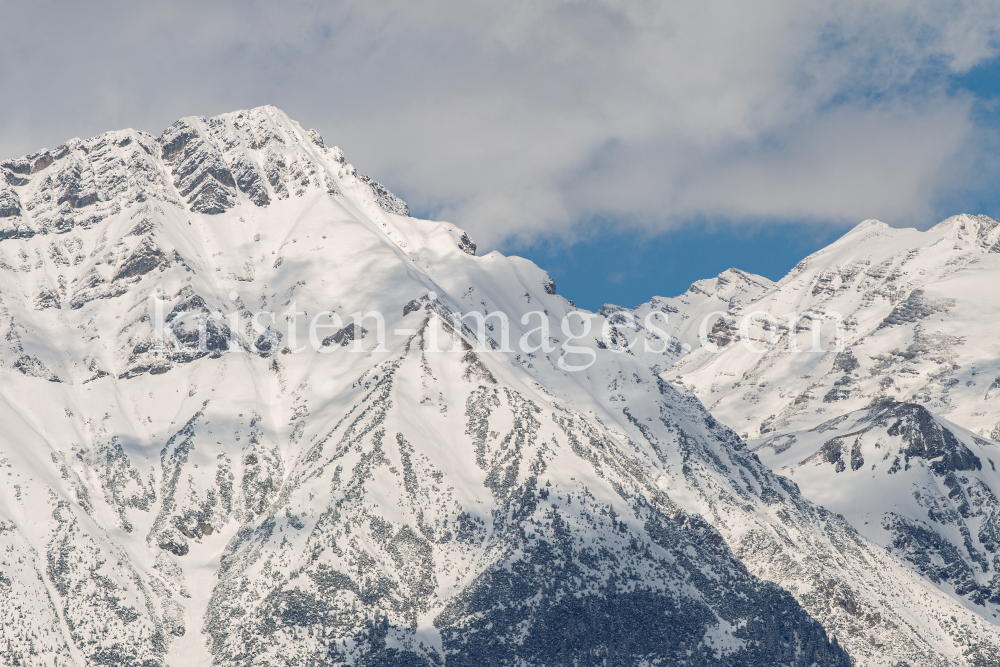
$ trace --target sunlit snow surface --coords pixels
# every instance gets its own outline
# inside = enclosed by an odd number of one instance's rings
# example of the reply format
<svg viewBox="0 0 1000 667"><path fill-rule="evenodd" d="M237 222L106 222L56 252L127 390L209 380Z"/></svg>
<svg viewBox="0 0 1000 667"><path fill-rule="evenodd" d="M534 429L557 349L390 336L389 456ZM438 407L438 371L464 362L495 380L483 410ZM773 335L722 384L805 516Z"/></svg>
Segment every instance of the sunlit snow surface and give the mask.
<svg viewBox="0 0 1000 667"><path fill-rule="evenodd" d="M1000 318L1000 247L994 237L1000 236L1000 225L986 217L955 216L927 232L890 228L873 220L861 224L838 241L800 262L788 275L757 298L734 309L732 331L751 312L769 313L777 322L777 328L765 332L763 315L755 315L748 323L754 349L763 351L773 339L772 349L760 354L735 341L720 354L699 349L667 373L693 390L716 416L750 439L788 429L810 428L830 416L861 408L878 398L917 402L984 437L1000 436L1000 341L995 332ZM810 313L840 313L845 324L844 349L839 355L834 346L834 319L826 318L822 326L822 352L813 352ZM789 344L788 313L800 314L795 353Z"/></svg>
<svg viewBox="0 0 1000 667"><path fill-rule="evenodd" d="M966 602L969 608L996 620L1000 607L1000 505L993 489L1000 489L1000 475L995 467L1000 459L1000 446L931 414L923 406L885 401L873 407L833 419L810 430L773 436L751 444L764 463L795 481L809 498L844 516L867 538L891 551L942 588Z"/></svg>
<svg viewBox="0 0 1000 667"><path fill-rule="evenodd" d="M710 416L694 395L658 377L698 339L687 323L667 347L642 323L653 308L668 315L738 307L776 289L765 280L731 271L684 297L639 309L638 326L614 334L615 341L639 338L635 355L600 341L600 317L591 336L598 362L580 373L560 369L561 320L572 308L541 269L518 257L474 256L474 242L452 224L410 219L405 204L275 108L178 121L159 138L124 130L0 164L0 362L0 521L0 655L7 664L261 665L370 664L607 664L848 665L848 654L859 664L996 664L1000 633L987 617L839 518L802 498L794 484L770 472L735 433ZM356 353L348 337L334 335L326 353L291 353L286 311L294 304L303 323L322 311L384 313L387 351L376 351L373 325ZM489 329L490 349L477 351L471 330L450 349L452 311L508 312L512 346L538 322L522 325L520 315L537 309L550 315L552 353L501 352L500 327ZM244 346L227 352L225 319L208 327L207 352L197 352L197 321L178 312L237 313ZM153 334L155 294L186 351L158 352ZM300 322L297 346L308 345Z"/></svg>

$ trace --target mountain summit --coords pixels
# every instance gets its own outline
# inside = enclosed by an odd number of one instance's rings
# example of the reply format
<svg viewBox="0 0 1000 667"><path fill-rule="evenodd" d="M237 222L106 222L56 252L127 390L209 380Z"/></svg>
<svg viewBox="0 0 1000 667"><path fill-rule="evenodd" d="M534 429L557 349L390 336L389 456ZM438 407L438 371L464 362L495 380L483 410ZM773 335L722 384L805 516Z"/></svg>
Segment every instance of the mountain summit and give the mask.
<svg viewBox="0 0 1000 667"><path fill-rule="evenodd" d="M866 221L826 248L805 259L777 284L729 310L729 323L717 318L710 328L721 350L699 349L670 368L667 374L702 399L715 417L739 430L766 464L799 484L806 496L848 519L866 537L994 624L1000 617L1000 480L1000 349L995 332L1000 296L1000 222L986 216L957 215L924 232ZM801 315L795 326L789 325L789 313ZM819 331L818 345L813 344L813 330Z"/></svg>

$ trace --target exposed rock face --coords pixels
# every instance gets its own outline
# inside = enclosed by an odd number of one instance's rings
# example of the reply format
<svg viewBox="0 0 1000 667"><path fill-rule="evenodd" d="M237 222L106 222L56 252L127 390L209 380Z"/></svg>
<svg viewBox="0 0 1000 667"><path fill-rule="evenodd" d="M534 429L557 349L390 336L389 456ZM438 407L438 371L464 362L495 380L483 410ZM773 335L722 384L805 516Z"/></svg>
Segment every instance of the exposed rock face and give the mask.
<svg viewBox="0 0 1000 667"><path fill-rule="evenodd" d="M961 214L947 219L934 227L931 231L939 233L950 239L958 239L980 248L990 253L1000 252L1000 221L984 215L975 215Z"/></svg>
<svg viewBox="0 0 1000 667"><path fill-rule="evenodd" d="M0 183L0 218L20 217L22 210L20 200L15 190L4 183Z"/></svg>
<svg viewBox="0 0 1000 667"><path fill-rule="evenodd" d="M761 460L797 481L812 499L847 517L861 532L905 561L933 583L977 606L988 619L1000 613L1000 503L994 490L1000 487L995 461L1000 459L1000 447L935 416L921 405L884 401L866 410L846 414L808 431L774 435L753 445ZM833 472L838 477L835 485L823 481Z"/></svg>
<svg viewBox="0 0 1000 667"><path fill-rule="evenodd" d="M463 233L460 238L458 245L459 249L471 255L476 255L476 243L469 237L467 233ZM408 210L406 214L408 215Z"/></svg>
<svg viewBox="0 0 1000 667"><path fill-rule="evenodd" d="M944 475L950 472L982 470L981 460L960 441L951 430L940 425L926 408L912 404L896 404L890 401L888 405L876 411L873 420L875 426L884 426L891 422L886 432L890 436L899 436L907 446L903 453L907 464L912 456L929 460L931 470L938 475Z"/></svg>
<svg viewBox="0 0 1000 667"><path fill-rule="evenodd" d="M954 299L941 299L933 300L926 298L924 291L919 288L910 293L906 299L897 305L893 309L879 326L880 329L897 325L916 323L933 315L940 312L947 312L948 307L954 307L955 303Z"/></svg>
<svg viewBox="0 0 1000 667"><path fill-rule="evenodd" d="M385 211L399 215L405 216L409 216L409 209L405 202L394 195L386 189L383 185L364 175L358 175L359 180L369 184L373 192L380 207ZM473 255L475 250L475 243L471 242L468 236L464 234L463 239L468 247L471 247Z"/></svg>

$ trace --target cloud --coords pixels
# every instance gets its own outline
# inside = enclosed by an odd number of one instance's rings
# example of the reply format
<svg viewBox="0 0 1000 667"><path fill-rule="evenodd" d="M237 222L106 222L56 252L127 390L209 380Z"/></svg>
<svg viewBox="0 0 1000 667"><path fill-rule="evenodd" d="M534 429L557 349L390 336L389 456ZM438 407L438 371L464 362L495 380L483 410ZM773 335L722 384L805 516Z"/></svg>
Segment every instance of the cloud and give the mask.
<svg viewBox="0 0 1000 667"><path fill-rule="evenodd" d="M0 155L16 155L117 127L134 126L157 134L178 116L212 114L265 103L275 104L342 147L357 167L390 185L418 211L454 221L469 230L485 248L554 234L575 235L582 221L596 219L660 230L696 219L850 221L876 216L895 224L927 225L956 188L968 188L970 170L988 145L972 117L972 97L949 92L948 78L995 57L999 6L974 2L816 2L769 0L757 3L689 1L660 2L596 0L549 2L511 0L504 3L207 2L78 4L4 2L0 39L0 87L6 98L0 118Z"/></svg>

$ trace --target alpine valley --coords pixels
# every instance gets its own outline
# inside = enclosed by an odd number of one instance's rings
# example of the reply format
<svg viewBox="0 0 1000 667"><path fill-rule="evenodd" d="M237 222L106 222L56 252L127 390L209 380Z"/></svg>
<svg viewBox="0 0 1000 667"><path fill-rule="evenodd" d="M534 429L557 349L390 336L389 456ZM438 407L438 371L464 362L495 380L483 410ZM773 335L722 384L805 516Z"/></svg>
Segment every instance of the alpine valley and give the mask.
<svg viewBox="0 0 1000 667"><path fill-rule="evenodd" d="M866 221L776 282L734 270L633 309L607 305L596 315L577 310L534 263L494 252L477 258L474 240L452 224L410 218L407 204L347 162L342 152L271 106L209 118L185 117L160 134L119 130L0 163L0 661L18 666L563 665L891 666L1000 665L1000 353L993 329L1000 316L1000 222L959 215L924 233ZM832 317L817 320L818 344L812 346L812 320L787 313L841 314L839 350ZM453 314L509 314L478 323Z"/></svg>

